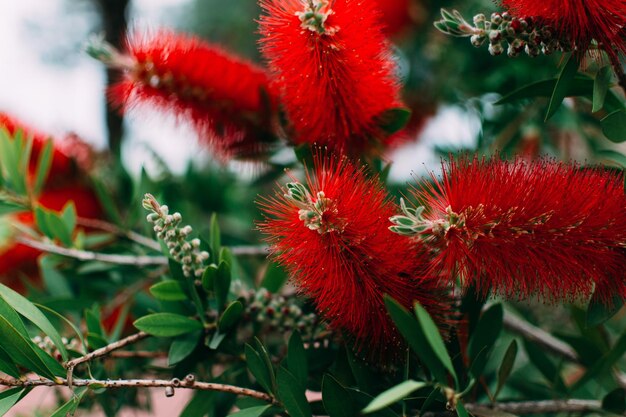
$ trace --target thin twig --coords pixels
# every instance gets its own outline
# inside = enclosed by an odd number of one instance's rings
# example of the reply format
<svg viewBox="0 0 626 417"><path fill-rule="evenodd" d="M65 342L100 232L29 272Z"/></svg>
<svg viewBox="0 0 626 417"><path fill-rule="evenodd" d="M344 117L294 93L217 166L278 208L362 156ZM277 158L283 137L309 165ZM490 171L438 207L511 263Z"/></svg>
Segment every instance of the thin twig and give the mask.
<svg viewBox="0 0 626 417"><path fill-rule="evenodd" d="M193 378L188 377L182 380L175 378L170 380L158 379L140 379L118 380L76 379L69 381L67 379L59 378L55 381L44 379L30 379L0 378L0 386L23 387L50 386L64 386L83 387L87 386L110 389L127 388L154 388L163 387L187 389L206 391L219 391L253 398L272 403L274 402L273 398L268 394L250 389L224 384L195 381Z"/></svg>
<svg viewBox="0 0 626 417"><path fill-rule="evenodd" d="M128 231L108 222L96 219L90 219L81 217L77 217L77 224L81 226L105 231L118 236L123 237L149 248L160 252L161 248L160 244L154 240L132 231Z"/></svg>
<svg viewBox="0 0 626 417"><path fill-rule="evenodd" d="M166 352L158 351L152 352L154 351L113 351L108 356L112 358L121 359L130 359L134 358L143 359L151 359L166 358L169 354Z"/></svg>
<svg viewBox="0 0 626 417"><path fill-rule="evenodd" d="M62 247L51 243L46 243L21 236L15 238L18 242L30 247L46 252L74 258L83 261L98 261L122 265L148 266L151 265L167 265L168 261L166 257L160 256L139 256L127 255L105 254Z"/></svg>
<svg viewBox="0 0 626 417"><path fill-rule="evenodd" d="M269 251L269 246L257 246L251 245L249 246L234 246L229 248L233 255L238 256L264 256L268 255Z"/></svg>
<svg viewBox="0 0 626 417"><path fill-rule="evenodd" d="M517 415L526 414L562 413L569 412L587 412L601 410L601 401L593 400L570 399L568 400L551 400L533 401L496 403L492 405L472 404L464 404L465 408L471 413L479 415L489 415L496 411L509 413Z"/></svg>
<svg viewBox="0 0 626 417"><path fill-rule="evenodd" d="M113 351L137 342L149 336L146 332L139 332L124 338L112 343L99 349L93 351L80 357L67 362L66 361L65 368L70 370L76 367L77 365L108 354Z"/></svg>

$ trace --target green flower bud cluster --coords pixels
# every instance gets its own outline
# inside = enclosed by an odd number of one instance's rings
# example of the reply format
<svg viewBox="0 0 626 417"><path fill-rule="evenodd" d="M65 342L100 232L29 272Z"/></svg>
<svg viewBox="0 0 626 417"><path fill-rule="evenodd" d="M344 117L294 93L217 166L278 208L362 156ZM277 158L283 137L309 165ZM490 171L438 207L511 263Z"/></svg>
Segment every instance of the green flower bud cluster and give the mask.
<svg viewBox="0 0 626 417"><path fill-rule="evenodd" d="M200 250L200 240L196 238L189 239L192 232L192 227L188 225L180 227L182 217L180 213L169 214L169 208L165 205L160 205L156 199L150 194L146 194L143 203L143 207L152 212L146 216L147 221L154 225L153 229L159 239L163 240L172 258L182 264L182 271L186 277L193 277L200 278L205 270L205 263L209 258L208 252Z"/></svg>
<svg viewBox="0 0 626 417"><path fill-rule="evenodd" d="M548 55L556 51L569 52L574 48L570 43L559 38L553 28L534 21L530 18L522 19L514 17L507 12L491 14L488 20L484 14L476 14L473 19L473 25L469 23L455 10L450 12L442 8L441 12L443 19L434 23L435 27L442 32L452 36L461 37L469 37L473 46L480 47L487 42L490 55L502 55L506 50L508 57L515 57L524 52L533 58L541 54Z"/></svg>
<svg viewBox="0 0 626 417"><path fill-rule="evenodd" d="M39 336L35 336L32 340L38 347L53 357L60 361L62 358L62 356L52 340L47 336L43 337ZM67 350L70 350L78 352L82 351L81 345L79 340L75 338L69 339L62 336L61 341Z"/></svg>

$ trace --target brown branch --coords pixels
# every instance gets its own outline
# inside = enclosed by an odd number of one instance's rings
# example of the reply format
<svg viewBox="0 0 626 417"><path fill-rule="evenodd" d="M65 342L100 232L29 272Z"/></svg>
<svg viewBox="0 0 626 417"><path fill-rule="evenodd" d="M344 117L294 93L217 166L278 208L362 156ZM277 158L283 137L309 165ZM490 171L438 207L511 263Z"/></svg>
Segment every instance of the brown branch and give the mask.
<svg viewBox="0 0 626 417"><path fill-rule="evenodd" d="M122 265L148 266L153 265L168 265L168 258L161 256L139 256L127 255L105 254L62 247L51 243L46 243L25 237L21 236L16 238L16 241L30 247L46 252L73 258L83 261L97 261Z"/></svg>
<svg viewBox="0 0 626 417"><path fill-rule="evenodd" d="M12 387L61 386L86 387L94 387L111 389L128 388L176 388L206 391L219 391L253 398L272 403L276 401L268 394L250 389L224 384L195 381L194 376L190 375L181 381L176 378L170 380L156 379L105 380L87 379L75 379L71 380L59 378L55 381L44 379L30 379L0 378L0 385Z"/></svg>
<svg viewBox="0 0 626 417"><path fill-rule="evenodd" d="M494 411L504 412L518 415L523 414L565 413L566 412L587 412L596 411L602 408L601 401L593 400L570 399L568 400L551 400L533 401L496 403L492 405L472 404L464 404L465 408L471 413L478 415L492 415Z"/></svg>
<svg viewBox="0 0 626 417"><path fill-rule="evenodd" d="M150 351L113 351L108 356L112 358L121 359L130 359L134 358L143 359L152 359L165 358L169 355L167 352L155 351L156 352Z"/></svg>
<svg viewBox="0 0 626 417"><path fill-rule="evenodd" d="M81 226L96 229L103 231L108 232L117 236L123 237L149 248L160 252L161 248L160 244L154 240L132 231L128 231L108 222L96 219L90 219L81 217L77 217L77 224Z"/></svg>
<svg viewBox="0 0 626 417"><path fill-rule="evenodd" d="M108 354L113 351L137 342L149 336L146 332L139 332L122 339L121 339L108 345L75 359L66 362L65 367L69 371L73 370L77 365Z"/></svg>

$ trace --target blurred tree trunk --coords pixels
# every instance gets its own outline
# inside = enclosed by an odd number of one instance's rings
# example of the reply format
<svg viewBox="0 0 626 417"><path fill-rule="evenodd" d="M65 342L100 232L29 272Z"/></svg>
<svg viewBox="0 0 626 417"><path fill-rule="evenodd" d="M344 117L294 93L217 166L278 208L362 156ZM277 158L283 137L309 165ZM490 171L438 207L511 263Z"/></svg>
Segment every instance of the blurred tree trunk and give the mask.
<svg viewBox="0 0 626 417"><path fill-rule="evenodd" d="M102 21L102 26L105 33L105 40L117 48L121 48L128 24L127 12L130 0L94 0L95 4L99 7ZM108 134L108 147L115 157L119 158L121 154L121 146L123 134L123 117L106 102L106 119ZM107 87L115 82L119 74L117 70L107 69Z"/></svg>

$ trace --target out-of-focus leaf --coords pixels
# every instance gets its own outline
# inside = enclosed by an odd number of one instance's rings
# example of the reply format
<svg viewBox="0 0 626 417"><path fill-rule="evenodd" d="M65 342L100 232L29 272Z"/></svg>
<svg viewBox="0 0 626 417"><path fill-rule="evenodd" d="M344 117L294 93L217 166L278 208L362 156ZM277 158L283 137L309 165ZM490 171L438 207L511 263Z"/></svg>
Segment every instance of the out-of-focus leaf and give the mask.
<svg viewBox="0 0 626 417"><path fill-rule="evenodd" d="M512 370L517 354L518 348L516 340L513 340L507 349L502 361L498 370L497 387L496 391L493 397L496 398L503 387Z"/></svg>
<svg viewBox="0 0 626 417"><path fill-rule="evenodd" d="M282 267L271 261L268 266L261 284L261 288L266 288L269 292L274 293L279 292L282 287L287 280L288 276Z"/></svg>
<svg viewBox="0 0 626 417"><path fill-rule="evenodd" d="M579 61L576 55L572 53L566 59L559 75L550 99L547 112L545 117L545 121L549 120L556 112L566 96L568 96L570 86L578 70L579 65Z"/></svg>
<svg viewBox="0 0 626 417"><path fill-rule="evenodd" d="M495 304L483 313L471 337L468 350L471 362L471 367L474 377L479 377L482 373L486 365L491 351L502 329L503 317L503 310L501 304Z"/></svg>
<svg viewBox="0 0 626 417"><path fill-rule="evenodd" d="M138 329L154 336L161 337L173 337L203 329L202 324L198 321L185 316L172 313L155 313L139 318L134 322L134 326Z"/></svg>
<svg viewBox="0 0 626 417"><path fill-rule="evenodd" d="M239 301L232 301L221 315L218 322L218 327L221 332L226 332L229 330L238 322L242 315L244 310L243 304Z"/></svg>
<svg viewBox="0 0 626 417"><path fill-rule="evenodd" d="M593 95L593 101L592 112L596 112L602 109L604 105L605 100L610 84L612 71L610 66L603 66L598 72L594 80Z"/></svg>
<svg viewBox="0 0 626 417"><path fill-rule="evenodd" d="M612 305L608 305L601 300L599 298L595 292L590 301L587 311L587 315L586 319L588 327L595 327L605 322L615 315L624 305L624 300L619 295L615 295L612 301Z"/></svg>
<svg viewBox="0 0 626 417"><path fill-rule="evenodd" d="M231 283L231 267L225 262L220 262L215 278L214 285L214 290L218 305L218 308L221 310L225 306L227 301Z"/></svg>
<svg viewBox="0 0 626 417"><path fill-rule="evenodd" d="M221 245L221 234L218 221L217 220L217 216L215 213L211 216L210 225L210 239L209 243L211 247L211 254L213 255L212 259L217 259L220 251Z"/></svg>
<svg viewBox="0 0 626 417"><path fill-rule="evenodd" d="M623 109L614 111L606 116L601 121L602 130L605 136L610 140L614 142L620 143L626 141L626 110Z"/></svg>
<svg viewBox="0 0 626 417"><path fill-rule="evenodd" d="M277 389L280 400L291 417L312 417L312 413L305 394L305 389L293 375L287 369L280 367L277 374Z"/></svg>
<svg viewBox="0 0 626 417"><path fill-rule="evenodd" d="M322 382L322 400L326 411L330 417L352 417L356 415L357 411L351 401L349 392L330 374L324 374Z"/></svg>
<svg viewBox="0 0 626 417"><path fill-rule="evenodd" d="M192 332L194 333L189 333L176 338L171 343L168 355L168 365L172 366L177 364L189 356L195 349L201 337L201 332Z"/></svg>
<svg viewBox="0 0 626 417"><path fill-rule="evenodd" d="M411 110L406 108L393 108L385 111L376 118L377 125L387 134L390 135L398 132L404 128L408 122L411 116Z"/></svg>
<svg viewBox="0 0 626 417"><path fill-rule="evenodd" d="M55 411L50 417L65 417L73 415L81 401L84 395L87 390L84 390L77 395L75 395L68 401Z"/></svg>
<svg viewBox="0 0 626 417"><path fill-rule="evenodd" d="M269 358L266 358L266 352L256 349L247 343L245 346L245 355L248 368L259 384L268 392L275 393L275 382L274 371ZM260 344L257 340L257 346Z"/></svg>
<svg viewBox="0 0 626 417"><path fill-rule="evenodd" d="M623 388L617 388L605 396L602 400L602 409L619 415L624 415L626 412L626 390Z"/></svg>
<svg viewBox="0 0 626 417"><path fill-rule="evenodd" d="M201 279L203 288L208 292L213 292L215 289L215 282L217 275L218 269L217 265L211 264L206 267Z"/></svg>
<svg viewBox="0 0 626 417"><path fill-rule="evenodd" d="M306 387L308 375L308 365L306 353L300 333L297 331L293 331L288 343L287 361L288 369L294 376L302 386Z"/></svg>
<svg viewBox="0 0 626 417"><path fill-rule="evenodd" d="M618 339L610 351L597 361L594 365L590 367L584 375L576 382L572 388L572 392L583 386L600 375L602 375L609 372L618 360L619 361L626 351L626 333L623 333Z"/></svg>
<svg viewBox="0 0 626 417"><path fill-rule="evenodd" d="M565 385L558 368L544 352L544 351L533 343L525 340L524 345L527 354L531 362L536 368L557 391L562 392L566 391Z"/></svg>
<svg viewBox="0 0 626 417"><path fill-rule="evenodd" d="M229 417L259 417L269 409L273 405L269 404L267 405L250 407L248 408L242 409L232 414L229 414Z"/></svg>
<svg viewBox="0 0 626 417"><path fill-rule="evenodd" d="M362 414L368 414L382 409L398 402L406 398L415 391L427 385L423 382L411 380L407 380L383 392L377 396L370 402L366 408L362 410Z"/></svg>
<svg viewBox="0 0 626 417"><path fill-rule="evenodd" d="M13 388L0 392L0 417L5 415L18 401L22 398L25 391L23 388Z"/></svg>

